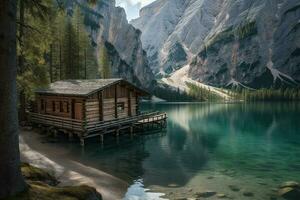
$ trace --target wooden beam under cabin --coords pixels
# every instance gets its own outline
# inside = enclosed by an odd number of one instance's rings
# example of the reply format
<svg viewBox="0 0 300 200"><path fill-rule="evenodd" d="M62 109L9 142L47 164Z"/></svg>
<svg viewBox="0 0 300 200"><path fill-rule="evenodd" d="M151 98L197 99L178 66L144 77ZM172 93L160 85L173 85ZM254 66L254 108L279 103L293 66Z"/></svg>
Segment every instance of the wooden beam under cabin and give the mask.
<svg viewBox="0 0 300 200"><path fill-rule="evenodd" d="M114 86L115 92L114 102L115 106L115 118L118 118L117 104L118 95L117 97L118 93L117 95L117 88L118 84L115 84L115 88Z"/></svg>
<svg viewBox="0 0 300 200"><path fill-rule="evenodd" d="M99 107L99 120L102 121L103 121L104 117L103 108L103 90L102 90L98 93Z"/></svg>

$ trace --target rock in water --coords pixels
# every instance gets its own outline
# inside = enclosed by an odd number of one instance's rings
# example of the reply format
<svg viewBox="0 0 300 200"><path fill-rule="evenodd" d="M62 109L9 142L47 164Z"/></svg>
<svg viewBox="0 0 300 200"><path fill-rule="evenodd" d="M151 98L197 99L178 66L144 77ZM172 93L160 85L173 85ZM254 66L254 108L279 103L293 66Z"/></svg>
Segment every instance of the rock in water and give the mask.
<svg viewBox="0 0 300 200"><path fill-rule="evenodd" d="M216 192L212 191L207 191L203 192L200 192L196 193L196 196L199 197L205 197L206 198L216 195Z"/></svg>
<svg viewBox="0 0 300 200"><path fill-rule="evenodd" d="M299 200L300 198L300 189L296 188L289 187L285 187L278 190L278 196L282 197L288 200Z"/></svg>
<svg viewBox="0 0 300 200"><path fill-rule="evenodd" d="M226 198L227 196L227 195L220 193L216 195L218 198Z"/></svg>
<svg viewBox="0 0 300 200"><path fill-rule="evenodd" d="M293 187L291 188L299 187L299 183L295 181L289 181L285 182L280 186L281 188L288 187Z"/></svg>
<svg viewBox="0 0 300 200"><path fill-rule="evenodd" d="M229 188L233 191L238 192L236 191L240 191L240 188L234 185L229 185Z"/></svg>
<svg viewBox="0 0 300 200"><path fill-rule="evenodd" d="M294 181L288 181L282 184L281 183L280 189L278 191L278 196L282 197L288 200L299 200L300 198L300 187L298 182Z"/></svg>
<svg viewBox="0 0 300 200"><path fill-rule="evenodd" d="M254 195L252 192L246 191L242 193L244 194L243 195L247 197L253 197Z"/></svg>

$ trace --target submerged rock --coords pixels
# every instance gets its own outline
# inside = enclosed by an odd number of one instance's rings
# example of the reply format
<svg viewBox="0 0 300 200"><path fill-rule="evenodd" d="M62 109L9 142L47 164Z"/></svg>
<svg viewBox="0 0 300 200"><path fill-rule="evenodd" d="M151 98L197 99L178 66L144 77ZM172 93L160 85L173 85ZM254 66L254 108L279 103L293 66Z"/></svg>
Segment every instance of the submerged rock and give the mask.
<svg viewBox="0 0 300 200"><path fill-rule="evenodd" d="M243 195L247 197L253 197L254 195L254 193L248 191L244 191L246 192L243 192Z"/></svg>
<svg viewBox="0 0 300 200"><path fill-rule="evenodd" d="M169 184L168 187L178 187L178 185L176 184Z"/></svg>
<svg viewBox="0 0 300 200"><path fill-rule="evenodd" d="M299 200L300 198L300 186L298 182L294 181L289 181L282 183L279 190L278 191L278 196L282 197L289 200Z"/></svg>
<svg viewBox="0 0 300 200"><path fill-rule="evenodd" d="M282 197L288 200L299 200L300 198L300 190L299 188L287 187L283 187L285 188L280 188L278 191L278 196Z"/></svg>
<svg viewBox="0 0 300 200"><path fill-rule="evenodd" d="M236 191L234 192L240 191L240 188L238 186L232 185L227 186L233 191Z"/></svg>
<svg viewBox="0 0 300 200"><path fill-rule="evenodd" d="M299 183L295 181L289 181L282 183L280 187L280 188L289 187L296 188L294 187L299 187Z"/></svg>
<svg viewBox="0 0 300 200"><path fill-rule="evenodd" d="M199 197L206 197L204 198L210 197L216 195L216 192L212 191L206 191L204 192L200 192L196 193L196 196Z"/></svg>
<svg viewBox="0 0 300 200"><path fill-rule="evenodd" d="M216 195L218 198L226 198L228 196L225 194L220 193Z"/></svg>

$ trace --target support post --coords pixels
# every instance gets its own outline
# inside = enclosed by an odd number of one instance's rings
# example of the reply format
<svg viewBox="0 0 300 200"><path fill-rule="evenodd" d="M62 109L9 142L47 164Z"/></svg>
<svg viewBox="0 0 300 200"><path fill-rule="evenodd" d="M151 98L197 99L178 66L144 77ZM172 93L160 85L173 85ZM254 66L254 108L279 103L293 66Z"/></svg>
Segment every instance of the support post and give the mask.
<svg viewBox="0 0 300 200"><path fill-rule="evenodd" d="M57 130L55 129L53 129L53 134L54 138L57 138Z"/></svg>
<svg viewBox="0 0 300 200"><path fill-rule="evenodd" d="M74 133L70 132L68 134L68 140L71 141L73 140L73 134Z"/></svg>
<svg viewBox="0 0 300 200"><path fill-rule="evenodd" d="M85 141L83 137L81 137L80 140L80 144L83 148L85 145Z"/></svg>
<svg viewBox="0 0 300 200"><path fill-rule="evenodd" d="M132 140L133 137L133 126L130 126L130 134Z"/></svg>
<svg viewBox="0 0 300 200"><path fill-rule="evenodd" d="M118 129L120 128L116 129L116 134L117 144L119 144L119 135L120 129Z"/></svg>
<svg viewBox="0 0 300 200"><path fill-rule="evenodd" d="M102 148L104 144L104 135L102 134L100 135L101 143Z"/></svg>
<svg viewBox="0 0 300 200"><path fill-rule="evenodd" d="M118 99L117 94L117 85L116 83L114 90L115 88L115 96L114 100L115 108L115 116L116 120L118 118L118 114L117 110L118 112L117 107L117 97Z"/></svg>

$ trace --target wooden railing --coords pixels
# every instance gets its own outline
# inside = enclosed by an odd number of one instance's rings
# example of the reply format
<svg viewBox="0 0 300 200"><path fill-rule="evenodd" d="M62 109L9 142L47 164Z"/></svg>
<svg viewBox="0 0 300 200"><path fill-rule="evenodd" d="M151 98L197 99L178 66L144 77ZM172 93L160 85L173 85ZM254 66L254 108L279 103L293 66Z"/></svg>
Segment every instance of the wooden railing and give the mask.
<svg viewBox="0 0 300 200"><path fill-rule="evenodd" d="M158 112L148 112L146 113L142 113L138 115L130 117L114 119L109 121L86 122L86 121L72 119L60 117L49 115L34 113L29 113L30 119L33 123L46 125L69 130L80 132L87 134L93 132L95 132L107 129L121 127L127 125L132 125L138 123L147 123L166 119L167 117L166 113Z"/></svg>
<svg viewBox="0 0 300 200"><path fill-rule="evenodd" d="M87 123L86 127L84 128L88 131L86 132L94 132L100 130L116 127L125 125L138 123L139 121L155 116L161 116L161 120L163 117L166 118L166 113L156 112L146 112L148 113L143 113L139 115L131 117L128 117L119 119L109 120L111 121L95 122Z"/></svg>
<svg viewBox="0 0 300 200"><path fill-rule="evenodd" d="M83 122L82 120L78 120L67 118L60 117L49 115L34 113L29 113L30 121L37 124L41 124L55 127L69 130L82 132L84 131L83 126Z"/></svg>

